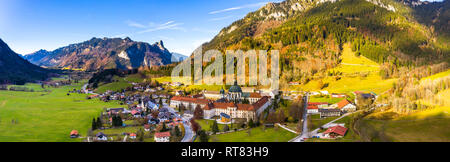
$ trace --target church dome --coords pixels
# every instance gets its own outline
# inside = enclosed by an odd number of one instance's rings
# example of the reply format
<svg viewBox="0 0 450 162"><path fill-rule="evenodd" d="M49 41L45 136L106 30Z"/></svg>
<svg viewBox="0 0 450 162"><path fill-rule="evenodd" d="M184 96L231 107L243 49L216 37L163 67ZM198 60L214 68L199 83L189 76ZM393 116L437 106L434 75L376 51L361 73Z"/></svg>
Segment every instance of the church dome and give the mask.
<svg viewBox="0 0 450 162"><path fill-rule="evenodd" d="M230 87L229 92L232 93L234 92L241 93L242 91L241 87L237 84L237 81L235 81L234 85Z"/></svg>

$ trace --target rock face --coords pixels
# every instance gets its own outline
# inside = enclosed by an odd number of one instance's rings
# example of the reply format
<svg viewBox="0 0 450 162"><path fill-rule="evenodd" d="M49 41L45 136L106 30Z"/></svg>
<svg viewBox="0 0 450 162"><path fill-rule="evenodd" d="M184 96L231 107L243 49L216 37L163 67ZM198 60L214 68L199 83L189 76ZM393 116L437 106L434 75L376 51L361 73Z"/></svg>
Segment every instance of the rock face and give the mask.
<svg viewBox="0 0 450 162"><path fill-rule="evenodd" d="M156 43L152 45L142 42L136 42L128 38L123 39L119 38L92 38L91 40L76 44L74 44L60 48L50 52L40 51L23 57L33 63L40 66L66 68L72 69L95 70L109 69L113 68L128 69L152 66L159 66L173 63L171 62L172 54L164 46L162 41Z"/></svg>
<svg viewBox="0 0 450 162"><path fill-rule="evenodd" d="M0 84L9 83L18 84L22 84L26 82L38 80L44 80L48 77L49 71L38 66L32 64L26 60L21 57L9 48L7 44L0 39Z"/></svg>

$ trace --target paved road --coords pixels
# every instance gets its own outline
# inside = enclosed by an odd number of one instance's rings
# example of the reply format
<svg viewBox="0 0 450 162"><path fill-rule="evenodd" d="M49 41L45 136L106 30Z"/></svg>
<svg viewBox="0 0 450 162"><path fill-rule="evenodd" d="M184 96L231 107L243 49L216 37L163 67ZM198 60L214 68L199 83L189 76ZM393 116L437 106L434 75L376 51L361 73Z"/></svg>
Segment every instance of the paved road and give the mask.
<svg viewBox="0 0 450 162"><path fill-rule="evenodd" d="M82 91L84 91L84 93L88 94L99 95L96 93L94 93L87 90L88 83L87 85L87 83L82 86Z"/></svg>
<svg viewBox="0 0 450 162"><path fill-rule="evenodd" d="M307 121L308 121L307 118L308 115L307 110L309 99L309 95L307 94L303 97L304 105L303 122L303 127L301 135L296 137L288 142L304 142L304 139L309 138L308 124Z"/></svg>
<svg viewBox="0 0 450 162"><path fill-rule="evenodd" d="M190 122L183 117L183 121L187 121L185 122L183 122L185 130L185 135L183 139L182 138L181 142L193 142L194 133L193 132L190 126Z"/></svg>
<svg viewBox="0 0 450 162"><path fill-rule="evenodd" d="M286 130L293 133L298 134L299 134L299 133L291 129L290 129L283 125L279 123L277 123L275 124Z"/></svg>
<svg viewBox="0 0 450 162"><path fill-rule="evenodd" d="M123 142L127 142L128 135L126 135L123 140Z"/></svg>
<svg viewBox="0 0 450 162"><path fill-rule="evenodd" d="M183 121L183 123L185 130L185 134L182 140L180 141L183 142L193 142L192 139L193 141L194 133L190 125L190 118L182 117L180 116ZM173 113L177 113L177 111L176 111L171 107L167 104L165 103L164 102L163 107L168 109L169 111Z"/></svg>

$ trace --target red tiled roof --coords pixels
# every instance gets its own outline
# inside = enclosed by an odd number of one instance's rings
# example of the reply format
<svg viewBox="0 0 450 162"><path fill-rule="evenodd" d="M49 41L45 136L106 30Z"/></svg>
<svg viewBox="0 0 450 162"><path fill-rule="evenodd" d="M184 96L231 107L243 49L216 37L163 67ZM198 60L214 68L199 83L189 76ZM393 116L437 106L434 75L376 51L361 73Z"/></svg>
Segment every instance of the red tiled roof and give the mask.
<svg viewBox="0 0 450 162"><path fill-rule="evenodd" d="M326 102L309 102L308 105L311 106L323 105L327 105L330 103Z"/></svg>
<svg viewBox="0 0 450 162"><path fill-rule="evenodd" d="M187 102L199 104L205 105L209 103L211 101L207 99L202 99L187 97L178 96L174 96L171 100L178 101Z"/></svg>
<svg viewBox="0 0 450 162"><path fill-rule="evenodd" d="M314 105L310 105L312 106L308 106L307 109L319 109L318 106Z"/></svg>
<svg viewBox="0 0 450 162"><path fill-rule="evenodd" d="M262 98L261 94L259 93L250 93L250 98Z"/></svg>
<svg viewBox="0 0 450 162"><path fill-rule="evenodd" d="M131 133L130 136L130 137L134 137L132 136L136 137L136 134L135 133Z"/></svg>
<svg viewBox="0 0 450 162"><path fill-rule="evenodd" d="M170 137L170 135L171 137L170 132L157 132L159 133L155 133L155 137L159 138L166 137Z"/></svg>
<svg viewBox="0 0 450 162"><path fill-rule="evenodd" d="M360 91L356 91L352 93L356 94L360 94L365 93Z"/></svg>
<svg viewBox="0 0 450 162"><path fill-rule="evenodd" d="M71 135L78 135L78 131L76 130L72 130L70 134Z"/></svg>
<svg viewBox="0 0 450 162"><path fill-rule="evenodd" d="M134 109L134 110L131 111L131 114L134 115L139 113L139 111L138 111Z"/></svg>
<svg viewBox="0 0 450 162"><path fill-rule="evenodd" d="M343 100L337 103L339 109L343 108L344 107L349 104L351 103L346 99Z"/></svg>
<svg viewBox="0 0 450 162"><path fill-rule="evenodd" d="M255 103L254 102L253 107L255 111L259 109L260 108L269 101L269 97L267 96L265 96L263 97Z"/></svg>
<svg viewBox="0 0 450 162"><path fill-rule="evenodd" d="M265 96L263 97L255 103L253 104L239 104L229 103L213 102L206 105L204 109L209 110L217 108L220 109L226 109L230 107L233 107L238 109L236 110L254 111L255 111L262 107L269 99L267 96Z"/></svg>
<svg viewBox="0 0 450 162"><path fill-rule="evenodd" d="M349 128L347 128L340 126L334 126L336 127L332 127L326 130L323 134L335 133L340 135L343 136L344 136L348 129Z"/></svg>

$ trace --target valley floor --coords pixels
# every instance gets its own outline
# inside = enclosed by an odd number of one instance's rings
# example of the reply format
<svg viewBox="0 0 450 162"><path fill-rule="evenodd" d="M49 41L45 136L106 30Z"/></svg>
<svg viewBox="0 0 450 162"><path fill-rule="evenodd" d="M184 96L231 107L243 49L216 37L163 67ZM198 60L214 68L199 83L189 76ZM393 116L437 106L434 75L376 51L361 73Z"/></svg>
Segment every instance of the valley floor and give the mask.
<svg viewBox="0 0 450 162"><path fill-rule="evenodd" d="M46 88L51 92L28 92L6 91L0 91L0 142L72 142L81 141L84 139L72 139L68 136L72 130L78 130L82 137L86 135L91 125L92 119L98 116L104 108L119 107L119 104L114 102L105 103L98 100L86 100L86 94L71 94L67 96L68 90L80 89L83 83L80 83L73 86L66 86L59 88ZM31 85L35 88L41 86Z"/></svg>

